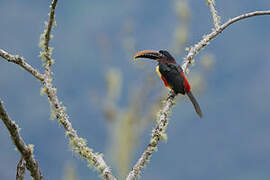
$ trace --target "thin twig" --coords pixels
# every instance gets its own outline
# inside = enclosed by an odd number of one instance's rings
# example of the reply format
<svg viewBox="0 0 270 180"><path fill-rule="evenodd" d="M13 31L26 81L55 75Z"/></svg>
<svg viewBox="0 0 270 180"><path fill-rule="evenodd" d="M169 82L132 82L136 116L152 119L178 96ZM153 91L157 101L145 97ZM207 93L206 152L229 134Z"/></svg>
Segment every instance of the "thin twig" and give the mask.
<svg viewBox="0 0 270 180"><path fill-rule="evenodd" d="M17 124L13 121L11 120L6 111L3 105L3 103L0 98L0 117L7 128L9 132L14 144L23 157L26 163L26 167L30 172L33 179L38 180L43 180L43 175L42 177L41 171L36 160L34 159L33 152L33 147L30 146L32 145L27 146L22 138L19 133L19 128Z"/></svg>
<svg viewBox="0 0 270 180"><path fill-rule="evenodd" d="M50 14L49 15L49 19L48 26L45 32L45 41L44 45L45 47L45 51L48 52L49 50L49 42L51 37L50 36L53 25L55 22L55 11L56 5L58 0L53 0L50 6L51 10Z"/></svg>
<svg viewBox="0 0 270 180"><path fill-rule="evenodd" d="M44 83L45 83L51 88L52 88L51 79L51 70L50 68L53 63L53 61L51 57L53 48L48 46L51 38L51 33L53 26L57 25L56 24L55 19L55 11L58 0L53 0L50 6L49 21L50 22L46 23L47 27L42 35L41 34L40 41L40 46L43 51L40 54L41 58L45 61L44 67L45 67L44 79Z"/></svg>
<svg viewBox="0 0 270 180"><path fill-rule="evenodd" d="M53 61L51 57L53 48L49 47L49 43L52 35L51 34L52 28L56 25L55 16L55 11L58 0L53 0L50 6L49 21L44 24L48 27L44 30L44 32L45 33L41 34L40 41L40 46L43 51L41 53L40 51L40 55L45 61L45 71L50 71L48 68L53 64ZM46 74L49 74L49 72L47 73L45 72L45 76L47 76Z"/></svg>
<svg viewBox="0 0 270 180"><path fill-rule="evenodd" d="M30 73L35 77L41 81L45 80L44 79L44 77L38 70L34 68L29 64L25 61L23 57L19 57L18 55L12 55L8 53L2 49L0 49L0 56L9 62L11 62L17 64Z"/></svg>
<svg viewBox="0 0 270 180"><path fill-rule="evenodd" d="M215 1L213 0L207 0L207 4L209 5L211 14L212 14L213 22L215 29L218 29L219 27L220 21L220 17L219 17L217 12L214 6L215 6Z"/></svg>
<svg viewBox="0 0 270 180"><path fill-rule="evenodd" d="M45 62L45 71L44 76L45 76L43 84L47 91L52 88L51 70L51 66L53 63L52 59L51 58L52 52L52 48L49 48L49 44L51 36L51 32L53 25L55 22L54 16L55 14L55 10L57 2L57 0L53 0L50 6L51 10L49 16L49 21L47 25L47 27L44 32L45 33L41 35L41 47L43 50L43 52L41 52L41 57L44 58ZM42 39L43 37L44 35L44 39Z"/></svg>
<svg viewBox="0 0 270 180"><path fill-rule="evenodd" d="M210 41L223 31L223 30L233 23L243 19L255 16L266 15L270 15L270 11L257 11L253 12L241 15L229 20L222 25L217 29L212 29L214 30L210 33L202 37L204 38L200 41L200 42L189 48L189 51L187 55L184 59L182 66L182 68L187 74L188 70L188 66L193 63L191 62L194 60L194 56L203 48L207 45L208 45Z"/></svg>
<svg viewBox="0 0 270 180"><path fill-rule="evenodd" d="M157 121L158 123L153 132L150 142L147 146L146 150L143 152L141 156L127 176L126 180L134 180L140 173L145 166L146 162L148 162L154 150L157 150L157 146L163 135L165 135L165 131L166 127L168 124L168 117L167 119L168 114L171 110L171 109L174 104L174 100L176 96L173 92L170 92L168 97L161 111ZM188 67L191 63L195 55L196 54L204 47L208 44L210 40L211 40L219 34L227 27L233 23L245 18L246 18L259 15L270 15L270 11L257 11L255 12L254 12L238 16L232 19L231 19L225 23L217 29L215 29L209 34L205 36L204 37L199 43L190 48L188 55L185 57L182 66L183 71L186 72L188 71Z"/></svg>

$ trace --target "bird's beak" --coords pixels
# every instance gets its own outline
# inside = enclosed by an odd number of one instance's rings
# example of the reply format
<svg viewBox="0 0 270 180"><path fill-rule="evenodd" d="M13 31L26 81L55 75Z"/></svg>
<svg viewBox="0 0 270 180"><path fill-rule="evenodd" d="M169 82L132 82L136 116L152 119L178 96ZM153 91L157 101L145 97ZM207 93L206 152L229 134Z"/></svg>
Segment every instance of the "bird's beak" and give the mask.
<svg viewBox="0 0 270 180"><path fill-rule="evenodd" d="M134 61L138 58L148 58L153 60L157 60L162 58L163 56L162 54L157 51L153 51L145 50L144 51L138 52L134 57Z"/></svg>

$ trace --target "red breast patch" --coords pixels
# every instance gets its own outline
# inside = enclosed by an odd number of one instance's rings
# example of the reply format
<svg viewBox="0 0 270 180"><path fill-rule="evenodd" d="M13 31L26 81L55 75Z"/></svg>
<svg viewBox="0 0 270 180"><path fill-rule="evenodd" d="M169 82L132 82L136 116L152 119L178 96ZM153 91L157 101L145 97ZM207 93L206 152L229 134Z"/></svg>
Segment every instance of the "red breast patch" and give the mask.
<svg viewBox="0 0 270 180"><path fill-rule="evenodd" d="M166 80L162 75L161 78L163 81L165 86L168 87L169 87L169 86Z"/></svg>

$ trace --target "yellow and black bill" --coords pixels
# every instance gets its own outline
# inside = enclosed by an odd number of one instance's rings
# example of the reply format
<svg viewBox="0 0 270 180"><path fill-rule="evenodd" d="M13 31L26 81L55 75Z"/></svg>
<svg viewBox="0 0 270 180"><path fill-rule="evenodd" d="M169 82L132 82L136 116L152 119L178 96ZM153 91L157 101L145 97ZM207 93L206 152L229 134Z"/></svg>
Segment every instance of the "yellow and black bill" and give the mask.
<svg viewBox="0 0 270 180"><path fill-rule="evenodd" d="M137 53L134 57L134 61L135 60L138 58L146 58L154 60L158 60L162 58L163 58L163 54L159 53L158 51L144 50L145 51L141 51Z"/></svg>

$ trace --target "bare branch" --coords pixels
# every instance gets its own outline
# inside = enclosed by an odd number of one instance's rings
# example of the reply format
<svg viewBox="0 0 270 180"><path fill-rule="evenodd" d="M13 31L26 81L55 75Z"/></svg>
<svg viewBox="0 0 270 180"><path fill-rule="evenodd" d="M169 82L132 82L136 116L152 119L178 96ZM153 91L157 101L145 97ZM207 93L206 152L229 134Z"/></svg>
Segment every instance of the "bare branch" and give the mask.
<svg viewBox="0 0 270 180"><path fill-rule="evenodd" d="M156 127L153 131L152 137L146 149L141 156L128 175L126 179L127 180L132 180L136 178L140 173L142 169L149 160L154 150L157 150L157 146L162 137L164 136L166 137L165 131L168 124L168 117L167 119L168 114L171 110L171 109L174 104L174 100L176 96L171 90L169 94L169 95L161 111L157 121L158 122ZM205 36L204 37L200 42L191 47L188 54L184 59L182 66L183 71L187 73L188 71L188 65L192 63L194 57L201 49L207 45L208 45L209 41L211 40L219 34L227 27L231 24L240 20L246 18L259 15L270 15L270 11L258 11L254 12L238 16L228 21L221 26L217 29L215 29L209 34Z"/></svg>
<svg viewBox="0 0 270 180"><path fill-rule="evenodd" d="M17 124L13 121L11 120L6 111L3 105L3 103L0 98L0 117L7 128L10 134L12 140L16 147L19 151L23 157L26 163L26 167L30 172L33 179L38 180L43 180L43 175L42 177L41 171L36 160L34 159L33 152L33 148L31 145L27 146L24 142L22 138L19 133L19 128Z"/></svg>
<svg viewBox="0 0 270 180"><path fill-rule="evenodd" d="M207 45L209 44L209 42L219 34L226 28L233 23L243 19L255 16L264 15L270 15L270 11L256 11L254 12L253 12L241 15L229 20L218 28L219 29L215 29L210 33L204 36L202 40L200 42L189 48L189 51L187 55L184 59L182 66L183 70L187 73L188 73L188 66L193 63L194 59L194 56L203 48Z"/></svg>
<svg viewBox="0 0 270 180"><path fill-rule="evenodd" d="M25 61L23 57L19 57L18 55L12 55L8 53L2 49L0 49L0 56L9 62L11 62L19 65L24 69L30 73L35 77L41 81L45 80L44 79L44 76L36 69L34 68L29 64Z"/></svg>
<svg viewBox="0 0 270 180"><path fill-rule="evenodd" d="M218 15L216 10L214 6L215 6L215 1L213 0L207 0L207 4L209 5L211 14L212 14L213 22L214 26L216 30L219 28L220 21L220 17Z"/></svg>

